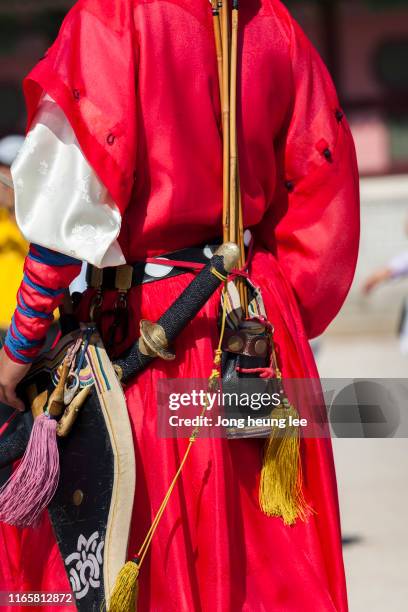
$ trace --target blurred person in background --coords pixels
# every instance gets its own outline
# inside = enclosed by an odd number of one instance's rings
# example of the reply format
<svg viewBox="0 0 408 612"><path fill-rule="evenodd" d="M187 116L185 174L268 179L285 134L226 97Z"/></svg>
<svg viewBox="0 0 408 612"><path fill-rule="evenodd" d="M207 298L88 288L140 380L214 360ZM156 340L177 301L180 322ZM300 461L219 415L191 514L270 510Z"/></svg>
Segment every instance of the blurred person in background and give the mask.
<svg viewBox="0 0 408 612"><path fill-rule="evenodd" d="M11 178L10 166L16 157L24 140L23 136L11 135L0 140L0 285L1 289L0 310L0 336L6 331L15 307L16 296L21 280L25 257L28 251L28 244L23 237L16 223L14 213L14 193Z"/></svg>
<svg viewBox="0 0 408 612"><path fill-rule="evenodd" d="M10 135L0 140L0 296L0 345L9 325L15 306L16 296L21 280L25 257L28 251L28 244L23 237L16 223L14 213L14 192L11 177L10 167L17 155L24 140L23 136L15 135ZM1 404L0 419L0 428L9 417L12 411L5 406ZM0 485L6 481L11 472L9 468L0 469Z"/></svg>
<svg viewBox="0 0 408 612"><path fill-rule="evenodd" d="M376 270L367 278L363 285L363 292L367 295L371 293L376 288L391 280L406 278L408 277L408 250L391 259L389 263L386 266Z"/></svg>
<svg viewBox="0 0 408 612"><path fill-rule="evenodd" d="M408 250L395 256L384 266L374 271L363 283L362 290L365 295L369 295L377 288L393 280L400 280L408 278ZM408 355L408 298L406 298L403 305L399 326L400 350L404 355ZM405 226L405 233L408 235L408 220Z"/></svg>

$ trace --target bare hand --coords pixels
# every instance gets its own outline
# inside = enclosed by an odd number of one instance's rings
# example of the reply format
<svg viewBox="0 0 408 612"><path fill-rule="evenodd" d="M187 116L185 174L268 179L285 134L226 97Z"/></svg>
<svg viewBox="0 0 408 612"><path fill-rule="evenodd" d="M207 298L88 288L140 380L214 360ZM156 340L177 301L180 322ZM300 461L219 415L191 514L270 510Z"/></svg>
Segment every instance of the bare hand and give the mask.
<svg viewBox="0 0 408 612"><path fill-rule="evenodd" d="M364 282L362 289L363 293L368 294L372 292L374 288L390 279L392 275L392 271L387 268L376 271Z"/></svg>
<svg viewBox="0 0 408 612"><path fill-rule="evenodd" d="M3 349L0 352L0 402L1 402L20 411L24 411L24 403L16 396L16 386L24 377L30 369L30 364L18 364L9 358Z"/></svg>

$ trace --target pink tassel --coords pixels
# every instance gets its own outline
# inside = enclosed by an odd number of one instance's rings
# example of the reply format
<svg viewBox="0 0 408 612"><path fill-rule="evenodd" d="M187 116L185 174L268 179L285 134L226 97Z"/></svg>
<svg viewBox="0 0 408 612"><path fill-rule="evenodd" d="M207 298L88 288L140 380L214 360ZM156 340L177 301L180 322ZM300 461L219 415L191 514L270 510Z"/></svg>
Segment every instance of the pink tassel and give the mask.
<svg viewBox="0 0 408 612"><path fill-rule="evenodd" d="M35 419L28 445L21 462L10 478L0 490L0 521L20 527L35 526L42 512L48 505L52 499L58 486L60 467L56 432L57 422L44 414Z"/></svg>

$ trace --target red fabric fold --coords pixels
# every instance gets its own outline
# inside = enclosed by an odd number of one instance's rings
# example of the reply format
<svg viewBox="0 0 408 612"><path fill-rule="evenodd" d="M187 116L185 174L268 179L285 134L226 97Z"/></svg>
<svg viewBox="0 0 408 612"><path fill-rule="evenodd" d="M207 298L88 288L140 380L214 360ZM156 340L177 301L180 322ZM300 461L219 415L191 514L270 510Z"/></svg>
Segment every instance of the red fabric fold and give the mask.
<svg viewBox="0 0 408 612"><path fill-rule="evenodd" d="M28 130L32 123L42 94L46 92L59 104L72 126L82 149L96 172L103 181L122 213L126 209L132 190L136 151L136 110L135 106L136 88L135 84L137 47L132 24L131 2L114 1L79 0L64 21L57 39L40 62L25 79L24 88L28 111Z"/></svg>
<svg viewBox="0 0 408 612"><path fill-rule="evenodd" d="M309 339L321 334L337 314L347 295L353 279L358 255L359 241L359 188L357 164L353 139L346 118L339 111L339 102L331 79L322 61L297 24L291 23L291 47L294 94L288 128L278 142L278 166L280 174L273 200L262 222L255 230L256 238L275 254L294 291Z"/></svg>

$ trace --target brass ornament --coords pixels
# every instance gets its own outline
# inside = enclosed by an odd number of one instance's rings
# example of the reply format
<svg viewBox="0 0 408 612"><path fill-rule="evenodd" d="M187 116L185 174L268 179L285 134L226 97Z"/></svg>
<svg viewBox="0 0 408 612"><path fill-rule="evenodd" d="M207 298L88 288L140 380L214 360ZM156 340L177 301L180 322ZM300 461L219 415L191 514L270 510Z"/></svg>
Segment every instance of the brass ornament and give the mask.
<svg viewBox="0 0 408 612"><path fill-rule="evenodd" d="M165 331L162 326L157 323L153 323L143 318L140 323L140 330L141 336L139 339L139 350L144 355L152 357L159 357L168 361L175 359L175 354L168 350L168 342Z"/></svg>
<svg viewBox="0 0 408 612"><path fill-rule="evenodd" d="M72 501L75 506L80 506L82 503L84 498L84 494L82 490L78 489L76 490L75 490L72 497Z"/></svg>
<svg viewBox="0 0 408 612"><path fill-rule="evenodd" d="M256 354L262 356L266 354L267 348L268 345L266 340L264 339L259 339L255 342L254 349L254 350Z"/></svg>
<svg viewBox="0 0 408 612"><path fill-rule="evenodd" d="M224 268L227 273L231 272L237 265L239 261L240 255L240 250L236 243L232 242L225 242L218 248L214 254L223 258L223 262Z"/></svg>
<svg viewBox="0 0 408 612"><path fill-rule="evenodd" d="M244 341L240 336L236 335L232 336L228 339L228 341L227 346L229 351L236 352L237 352L241 351L244 345Z"/></svg>

